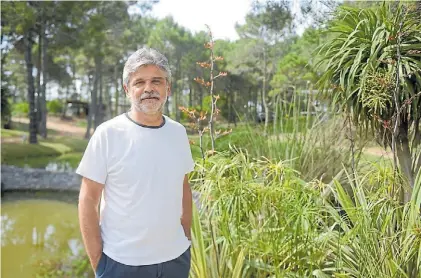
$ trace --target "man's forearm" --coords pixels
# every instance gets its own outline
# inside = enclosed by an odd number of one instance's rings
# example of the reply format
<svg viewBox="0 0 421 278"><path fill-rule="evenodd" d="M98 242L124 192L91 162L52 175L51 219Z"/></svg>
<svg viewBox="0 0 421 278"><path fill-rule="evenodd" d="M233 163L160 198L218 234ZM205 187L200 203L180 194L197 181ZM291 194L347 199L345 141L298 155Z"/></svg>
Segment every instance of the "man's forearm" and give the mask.
<svg viewBox="0 0 421 278"><path fill-rule="evenodd" d="M183 186L183 199L182 203L183 203L182 224L187 238L190 239L191 237L191 233L192 213L192 194L190 186L188 182L185 182Z"/></svg>
<svg viewBox="0 0 421 278"><path fill-rule="evenodd" d="M82 237L86 251L91 263L92 267L95 269L98 262L102 253L102 242L99 224L99 219L98 208L91 199L83 199L79 201L79 220Z"/></svg>

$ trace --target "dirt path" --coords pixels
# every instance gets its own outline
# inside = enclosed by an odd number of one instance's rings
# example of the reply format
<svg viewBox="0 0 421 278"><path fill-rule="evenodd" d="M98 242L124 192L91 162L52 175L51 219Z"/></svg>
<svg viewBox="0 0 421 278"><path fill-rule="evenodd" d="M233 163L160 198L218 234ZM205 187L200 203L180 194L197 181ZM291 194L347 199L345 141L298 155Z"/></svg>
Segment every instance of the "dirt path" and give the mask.
<svg viewBox="0 0 421 278"><path fill-rule="evenodd" d="M76 126L76 122L71 120L63 120L59 118L55 117L49 117L47 120L47 129L51 129L56 131L60 133L60 135L68 135L78 137L82 137L85 135L86 129L87 128ZM12 121L15 122L29 124L29 119L27 118L13 118Z"/></svg>
<svg viewBox="0 0 421 278"><path fill-rule="evenodd" d="M364 148L363 152L367 154L373 155L375 156L393 159L393 155L391 151L389 150L384 150L384 148L373 146L375 147L368 147ZM275 139L283 140L288 139L288 136L284 134L280 134L277 136L275 135L270 138Z"/></svg>
<svg viewBox="0 0 421 278"><path fill-rule="evenodd" d="M24 141L22 137L11 137L3 138L2 136L1 141L1 143L22 143Z"/></svg>
<svg viewBox="0 0 421 278"><path fill-rule="evenodd" d="M387 151L382 148L378 147L367 147L369 148L365 148L364 151L365 153L381 157L389 158L393 159L393 155L391 151Z"/></svg>

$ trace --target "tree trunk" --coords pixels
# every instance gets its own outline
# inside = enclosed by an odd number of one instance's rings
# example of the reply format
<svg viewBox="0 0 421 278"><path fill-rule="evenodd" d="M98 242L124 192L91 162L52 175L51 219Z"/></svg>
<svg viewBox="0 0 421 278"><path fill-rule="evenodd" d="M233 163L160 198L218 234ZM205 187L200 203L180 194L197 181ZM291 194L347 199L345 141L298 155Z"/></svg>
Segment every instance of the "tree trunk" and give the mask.
<svg viewBox="0 0 421 278"><path fill-rule="evenodd" d="M72 78L73 92L75 96L76 100L78 95L79 95L78 92L76 84L77 80L76 75L76 67L75 63L72 63ZM79 85L82 86L82 85L83 84ZM66 98L65 102L67 100Z"/></svg>
<svg viewBox="0 0 421 278"><path fill-rule="evenodd" d="M99 57L95 57L95 66L96 64L95 70L95 74L93 82L93 88L91 91L91 100L88 117L87 130L85 134L85 138L89 139L90 137L90 130L93 121L95 122L96 111L97 105L97 91L99 79L98 73L99 71Z"/></svg>
<svg viewBox="0 0 421 278"><path fill-rule="evenodd" d="M202 112L203 108L203 91L202 86L199 90L199 99L200 109Z"/></svg>
<svg viewBox="0 0 421 278"><path fill-rule="evenodd" d="M174 98L175 103L174 107L175 111L174 110L175 114L175 118L178 123L180 120L180 115L179 111L180 112L178 108L179 106L179 96L180 92L178 89L175 93Z"/></svg>
<svg viewBox="0 0 421 278"><path fill-rule="evenodd" d="M45 27L46 25L44 20L42 23L42 58L42 82L40 100L40 114L41 116L39 126L39 132L42 137L45 138L47 137L47 129L46 125L47 119L46 94L47 74L47 40L46 36Z"/></svg>
<svg viewBox="0 0 421 278"><path fill-rule="evenodd" d="M38 144L37 137L37 120L35 108L35 96L34 79L32 73L33 69L32 56L32 43L31 39L30 30L24 35L25 51L25 59L27 70L28 96L27 94L29 105L29 121L30 119L29 128L29 143L34 144Z"/></svg>
<svg viewBox="0 0 421 278"><path fill-rule="evenodd" d="M419 117L414 120L413 125L413 136L411 146L412 151L413 149L413 164L412 171L414 174L415 177L420 170L421 172L421 150L420 146L421 142L421 135L420 130L421 128L420 123L421 117ZM421 8L421 3L419 7Z"/></svg>
<svg viewBox="0 0 421 278"><path fill-rule="evenodd" d="M97 64L96 71L96 76L97 81L96 83L97 87L96 88L96 92L98 89L98 84L99 86L99 98L97 104L96 102L96 107L94 117L94 129L96 129L102 122L102 115L103 111L102 106L103 106L102 101L103 94L102 93L102 70L101 72L102 64L102 58L98 57L98 61L95 63Z"/></svg>
<svg viewBox="0 0 421 278"><path fill-rule="evenodd" d="M190 108L193 107L193 87L189 82L189 106Z"/></svg>
<svg viewBox="0 0 421 278"><path fill-rule="evenodd" d="M36 106L37 122L40 123L41 121L41 82L42 62L42 47L43 43L42 42L43 38L42 34L43 30L43 26L41 25L39 26L38 43L38 55L37 60L38 58L37 78L36 80L37 86L36 96L35 98ZM37 124L37 131L39 134L39 128L40 128Z"/></svg>
<svg viewBox="0 0 421 278"><path fill-rule="evenodd" d="M312 96L312 91L313 87L312 84L308 84L310 85L307 87L308 92L307 99L307 108L306 125L306 129L307 131L310 127L311 112Z"/></svg>
<svg viewBox="0 0 421 278"><path fill-rule="evenodd" d="M70 91L69 86L67 86L65 96L63 102L63 106L62 113L61 117L64 119L67 111L67 100L70 99L69 93ZM72 66L72 78L73 92L76 96L77 95L76 78L76 67L75 63L72 63L71 68ZM81 107L77 106L77 113L76 111L77 116L80 116L80 108Z"/></svg>
<svg viewBox="0 0 421 278"><path fill-rule="evenodd" d="M229 92L228 95L228 128L230 127L230 123L231 124L233 119L232 114L232 92Z"/></svg>
<svg viewBox="0 0 421 278"><path fill-rule="evenodd" d="M120 92L119 88L119 84L118 71L117 72L118 67L114 67L114 79L115 85L114 83L115 89L115 94L114 99L115 97L115 108L113 113L112 114L113 116L117 116L119 112L118 110L119 104ZM111 102L110 103L111 105Z"/></svg>
<svg viewBox="0 0 421 278"><path fill-rule="evenodd" d="M10 94L10 89L7 87L3 87L2 85L1 90L1 115L2 127L6 129L11 129L11 111L9 102ZM3 65L6 63L7 50L6 47L0 50L1 52L1 65ZM0 68L1 72L1 80L4 82L6 78L4 68L3 66ZM3 34L1 34L1 45L3 45Z"/></svg>
<svg viewBox="0 0 421 278"><path fill-rule="evenodd" d="M274 106L275 114L273 124L273 134L276 136L278 136L277 128L279 115L279 103L280 94L276 94L274 98Z"/></svg>
<svg viewBox="0 0 421 278"><path fill-rule="evenodd" d="M61 118L63 118L64 119L66 115L67 109L67 102L69 91L69 87L67 84L66 88L64 102L62 112Z"/></svg>
<svg viewBox="0 0 421 278"><path fill-rule="evenodd" d="M92 99L91 102L89 110L87 117L87 128L85 134L85 139L89 139L90 137L90 131L92 124ZM91 98L92 98L93 91L91 91Z"/></svg>
<svg viewBox="0 0 421 278"><path fill-rule="evenodd" d="M73 91L76 96L78 92L77 91L76 80L77 82L76 77L76 67L75 63L72 63L72 77Z"/></svg>
<svg viewBox="0 0 421 278"><path fill-rule="evenodd" d="M257 115L258 117L257 107L258 109L258 104L259 100L258 99L259 95L259 91L257 88L254 93L255 95L254 94L255 99L255 103L254 112L253 119L256 119Z"/></svg>
<svg viewBox="0 0 421 278"><path fill-rule="evenodd" d="M263 73L263 79L262 98L263 105L265 112L265 120L264 133L266 136L269 120L269 110L266 97L266 85L267 79L267 64L266 49L264 46L263 57L264 64Z"/></svg>
<svg viewBox="0 0 421 278"><path fill-rule="evenodd" d="M245 111L245 119L248 120L252 114L252 113L251 109L250 104L252 101L252 93L250 87L248 87L247 92L247 97L245 101L246 106ZM238 91L241 92L241 89Z"/></svg>
<svg viewBox="0 0 421 278"><path fill-rule="evenodd" d="M400 127L399 126L399 131L398 138L396 146L396 152L401 170L405 177L407 178L410 185L411 189L414 187L415 179L414 174L412 171L412 162L411 153L409 145L408 134L408 125L406 121L403 121ZM404 193L404 204L410 201L412 190L409 190Z"/></svg>
<svg viewBox="0 0 421 278"><path fill-rule="evenodd" d="M108 104L107 107L107 113L106 118L107 120L112 118L113 113L112 110L112 105L111 88L110 86L107 82L106 86L106 90L105 92L107 99Z"/></svg>
<svg viewBox="0 0 421 278"><path fill-rule="evenodd" d="M237 99L237 91L234 91L233 101L233 105L232 107L234 111L233 119L234 127L237 127L237 120L236 122L237 113L235 113L235 109L233 108L235 108L234 104L236 103ZM238 113L240 111L239 109Z"/></svg>
<svg viewBox="0 0 421 278"><path fill-rule="evenodd" d="M180 60L177 60L177 68L175 76L175 80L174 85L175 83L174 100L174 104L175 118L177 122L180 122L180 110L178 109L180 100L180 97L182 93L182 86L177 82L181 79L180 64Z"/></svg>

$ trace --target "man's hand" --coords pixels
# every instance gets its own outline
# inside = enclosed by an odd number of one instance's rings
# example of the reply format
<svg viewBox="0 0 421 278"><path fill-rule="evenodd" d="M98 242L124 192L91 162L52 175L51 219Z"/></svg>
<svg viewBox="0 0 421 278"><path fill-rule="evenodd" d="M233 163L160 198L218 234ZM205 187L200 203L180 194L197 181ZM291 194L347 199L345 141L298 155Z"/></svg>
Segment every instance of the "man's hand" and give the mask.
<svg viewBox="0 0 421 278"><path fill-rule="evenodd" d="M183 227L185 235L190 241L191 239L191 235L192 213L192 194L189 182L188 181L188 177L189 176L185 175L183 185L183 194L182 207L183 205L182 212L181 223Z"/></svg>
<svg viewBox="0 0 421 278"><path fill-rule="evenodd" d="M97 255L93 255L90 261L91 261L91 265L93 269L93 270L95 273L98 267L98 265L102 255L102 251L99 251L101 252Z"/></svg>
<svg viewBox="0 0 421 278"><path fill-rule="evenodd" d="M191 219L192 218L188 219L182 217L181 219L181 223L183 227L185 235L188 239L189 240L191 241L191 223L192 223Z"/></svg>
<svg viewBox="0 0 421 278"><path fill-rule="evenodd" d="M102 242L99 224L99 213L98 209L101 196L104 185L83 177L79 197L79 203L78 207L80 228L84 245L91 264L95 271L102 254Z"/></svg>

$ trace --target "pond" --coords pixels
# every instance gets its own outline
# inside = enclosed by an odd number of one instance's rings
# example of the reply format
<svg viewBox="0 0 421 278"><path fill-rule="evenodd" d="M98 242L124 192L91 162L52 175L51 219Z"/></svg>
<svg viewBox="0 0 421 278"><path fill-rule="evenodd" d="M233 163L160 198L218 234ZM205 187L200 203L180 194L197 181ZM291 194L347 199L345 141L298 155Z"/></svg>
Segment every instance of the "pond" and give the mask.
<svg viewBox="0 0 421 278"><path fill-rule="evenodd" d="M42 273L46 266L52 264L65 264L69 265L84 254L83 245L80 234L78 221L77 200L77 193L51 192L47 193L33 192L20 193L16 192L6 192L2 198L1 211L1 253L1 277L6 278L25 277L45 277Z"/></svg>
<svg viewBox="0 0 421 278"><path fill-rule="evenodd" d="M69 172L74 171L77 167L82 157L83 153L71 153L58 156L51 156L31 157L12 159L7 159L9 160L3 164L12 165L23 168L27 167L32 168L43 169L53 171L64 171Z"/></svg>

